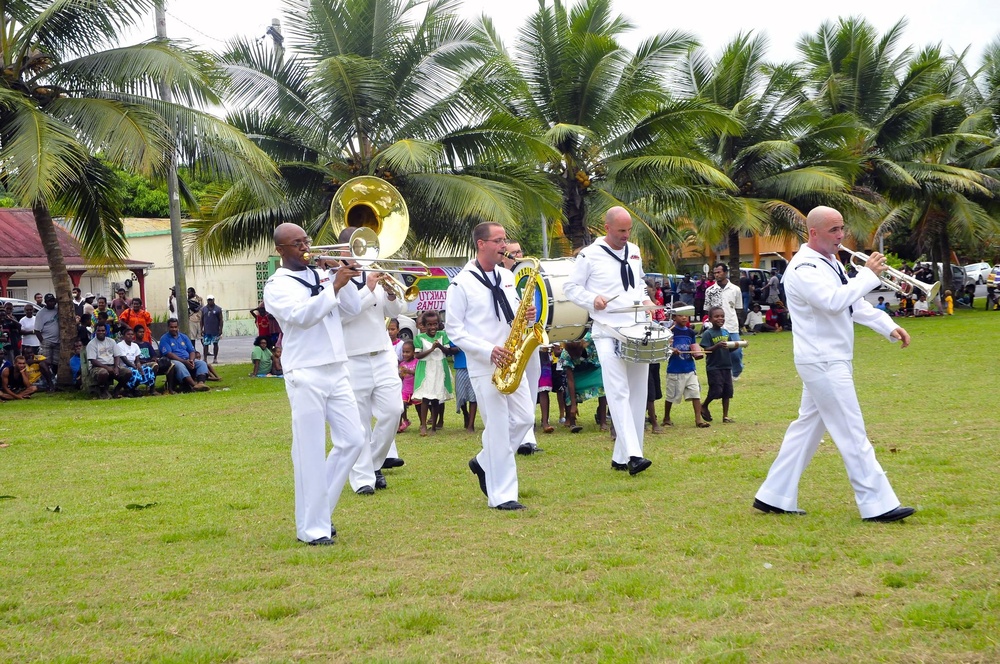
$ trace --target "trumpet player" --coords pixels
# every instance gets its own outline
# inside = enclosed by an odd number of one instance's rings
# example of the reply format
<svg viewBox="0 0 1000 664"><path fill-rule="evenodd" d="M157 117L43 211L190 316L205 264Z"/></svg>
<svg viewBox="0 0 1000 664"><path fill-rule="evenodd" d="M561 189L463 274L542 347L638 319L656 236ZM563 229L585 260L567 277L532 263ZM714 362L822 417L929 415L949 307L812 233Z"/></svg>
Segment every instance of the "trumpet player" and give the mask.
<svg viewBox="0 0 1000 664"><path fill-rule="evenodd" d="M877 252L872 254L854 278L848 279L838 258L838 249L844 235L844 219L838 211L828 207L817 207L810 212L806 221L809 239L792 258L784 275L787 303L793 322L793 353L796 370L804 383L798 417L787 429L782 445L765 481L756 494L753 507L764 512L787 514L805 514L798 508L797 497L799 480L825 433L829 432L843 458L861 516L866 521L887 522L901 520L913 514L915 509L901 505L875 455L867 435L853 380L854 322L865 325L905 348L910 344L910 336L885 313L873 307L863 296L879 285L879 276L886 268L885 256Z"/></svg>
<svg viewBox="0 0 1000 664"><path fill-rule="evenodd" d="M396 433L403 408L400 396L402 385L399 377L397 358L385 325L385 318L394 318L403 312L405 305L394 289L383 287L383 280L389 278L385 273L374 271L362 271L359 275L351 278L350 288L356 290L361 304L359 313L344 316L343 327L349 374L366 443L351 470L349 479L352 489L360 495L372 495L376 490L388 488L385 478L380 470L388 454ZM343 230L338 241L346 244L356 228L348 227ZM355 268L357 262L349 259L348 264Z"/></svg>
<svg viewBox="0 0 1000 664"><path fill-rule="evenodd" d="M534 410L528 383L523 377L515 391L508 395L501 393L491 379L496 367L514 362L514 354L505 347L519 303L511 271L499 264L508 243L505 230L499 223L484 222L476 226L471 237L477 254L454 279L447 292L447 316L445 328L450 340L466 353L468 370L484 425L481 452L469 461L470 470L477 476L481 490L487 497L489 507L501 510L522 510L526 507L518 501L518 482L515 452L533 426ZM524 311L525 317L534 320L535 312L533 304Z"/></svg>
<svg viewBox="0 0 1000 664"><path fill-rule="evenodd" d="M337 533L330 519L351 469L365 445L363 431L349 377L341 315L357 315L362 308L357 289L350 285L350 279L358 275L356 270L345 266L333 273L313 269L309 264L310 238L295 224L283 223L274 230L274 241L282 266L268 280L263 291L266 310L280 323L283 334L284 381L291 408L296 531L299 540L311 545L331 545ZM332 430L333 450L326 456L326 425Z"/></svg>

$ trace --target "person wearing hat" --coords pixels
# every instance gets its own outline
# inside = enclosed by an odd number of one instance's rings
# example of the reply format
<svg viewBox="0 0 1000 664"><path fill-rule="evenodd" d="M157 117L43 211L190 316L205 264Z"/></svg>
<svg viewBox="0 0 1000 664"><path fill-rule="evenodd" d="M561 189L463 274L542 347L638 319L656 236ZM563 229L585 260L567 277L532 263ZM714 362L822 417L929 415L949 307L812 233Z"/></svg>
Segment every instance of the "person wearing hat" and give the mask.
<svg viewBox="0 0 1000 664"><path fill-rule="evenodd" d="M177 317L176 294L176 288L172 286L169 289L168 304L167 302L168 317L174 318Z"/></svg>
<svg viewBox="0 0 1000 664"><path fill-rule="evenodd" d="M204 305L204 301L200 295L198 295L193 287L187 287L187 297L189 321L189 325L188 329L191 335L192 341L198 341L201 334L201 311Z"/></svg>
<svg viewBox="0 0 1000 664"><path fill-rule="evenodd" d="M89 321L92 317L95 310L94 299L95 301L95 294L88 292L83 295L83 316Z"/></svg>
<svg viewBox="0 0 1000 664"><path fill-rule="evenodd" d="M48 358L54 373L57 369L60 347L60 336L57 303L55 295L47 292L44 297L44 305L36 315L35 329L41 341L41 354Z"/></svg>
<svg viewBox="0 0 1000 664"><path fill-rule="evenodd" d="M204 353L204 361L210 362L213 354L209 352L209 346L213 347L215 362L218 362L219 340L223 333L224 319L222 308L216 305L214 295L210 294L206 296L207 303L201 310L200 330Z"/></svg>

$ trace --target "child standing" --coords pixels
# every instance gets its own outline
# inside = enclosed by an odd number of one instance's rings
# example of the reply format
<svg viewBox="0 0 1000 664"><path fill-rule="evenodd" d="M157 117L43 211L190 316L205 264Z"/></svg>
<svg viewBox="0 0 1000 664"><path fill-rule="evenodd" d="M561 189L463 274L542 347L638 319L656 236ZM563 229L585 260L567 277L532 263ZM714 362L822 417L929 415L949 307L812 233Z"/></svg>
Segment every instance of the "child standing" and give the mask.
<svg viewBox="0 0 1000 664"><path fill-rule="evenodd" d="M391 318L387 324L387 331L397 357L397 362L402 361L402 341L399 337L399 321L395 318Z"/></svg>
<svg viewBox="0 0 1000 664"><path fill-rule="evenodd" d="M414 341L415 355L418 361L414 378L414 388L413 399L421 399L420 420L421 424L420 436L428 436L427 421L429 417L431 424L431 431L437 431L437 413L439 404L454 397L450 370L447 361L447 356L454 354L454 347L449 347L450 343L446 333L439 329L439 318L437 312L427 312L424 316L424 333L418 335Z"/></svg>
<svg viewBox="0 0 1000 664"><path fill-rule="evenodd" d="M696 373L695 360L702 357L695 332L690 326L688 316L676 314L674 318L672 353L667 364L667 385L663 426L673 426L670 416L672 405L682 403L685 399L692 403L697 428L706 428L710 426L702 417L702 406L700 398L700 384Z"/></svg>
<svg viewBox="0 0 1000 664"><path fill-rule="evenodd" d="M945 295L946 315L953 315L954 311L954 301L951 290L945 290Z"/></svg>
<svg viewBox="0 0 1000 664"><path fill-rule="evenodd" d="M413 401L414 377L417 364L417 360L414 355L414 344L410 341L404 341L402 344L402 357L399 363L399 375L402 381L402 399L404 407L397 433L402 433L410 426L410 422L408 418L408 407Z"/></svg>
<svg viewBox="0 0 1000 664"><path fill-rule="evenodd" d="M467 360L465 353L456 347L457 352L454 356L456 407L456 412L462 412L466 433L475 433L475 422L477 410L476 396L468 373Z"/></svg>
<svg viewBox="0 0 1000 664"><path fill-rule="evenodd" d="M712 421L709 405L713 401L721 398L723 405L723 423L733 423L729 416L729 403L733 395L732 364L728 347L729 333L723 326L725 322L725 313L721 307L712 307L708 314L711 327L705 328L701 338L701 346L709 354L706 360L706 366L709 390L708 397L701 406L701 414L705 421Z"/></svg>

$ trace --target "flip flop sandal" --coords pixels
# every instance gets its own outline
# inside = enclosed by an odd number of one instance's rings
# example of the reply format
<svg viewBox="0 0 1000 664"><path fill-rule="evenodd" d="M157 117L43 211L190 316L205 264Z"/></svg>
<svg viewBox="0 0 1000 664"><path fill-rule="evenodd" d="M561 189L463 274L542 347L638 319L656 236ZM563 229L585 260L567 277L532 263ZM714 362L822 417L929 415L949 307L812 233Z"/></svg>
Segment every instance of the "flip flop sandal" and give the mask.
<svg viewBox="0 0 1000 664"><path fill-rule="evenodd" d="M579 425L575 425L571 427L570 428L570 433L575 434L582 432L583 428L583 427Z"/></svg>

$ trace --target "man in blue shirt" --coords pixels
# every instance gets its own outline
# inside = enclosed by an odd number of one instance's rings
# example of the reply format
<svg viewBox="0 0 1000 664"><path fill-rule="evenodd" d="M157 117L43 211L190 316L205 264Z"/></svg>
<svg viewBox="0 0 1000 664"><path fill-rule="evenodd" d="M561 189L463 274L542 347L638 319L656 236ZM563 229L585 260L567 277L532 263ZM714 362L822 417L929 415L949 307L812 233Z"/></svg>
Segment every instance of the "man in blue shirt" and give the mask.
<svg viewBox="0 0 1000 664"><path fill-rule="evenodd" d="M179 332L179 324L177 318L170 318L168 322L168 333L163 336L159 343L159 351L161 356L170 359L175 371L174 380L187 385L194 391L207 391L211 388L204 384L209 374L208 366L203 360L193 360L189 358L195 349L189 337ZM191 378L193 371L195 378Z"/></svg>

